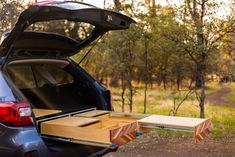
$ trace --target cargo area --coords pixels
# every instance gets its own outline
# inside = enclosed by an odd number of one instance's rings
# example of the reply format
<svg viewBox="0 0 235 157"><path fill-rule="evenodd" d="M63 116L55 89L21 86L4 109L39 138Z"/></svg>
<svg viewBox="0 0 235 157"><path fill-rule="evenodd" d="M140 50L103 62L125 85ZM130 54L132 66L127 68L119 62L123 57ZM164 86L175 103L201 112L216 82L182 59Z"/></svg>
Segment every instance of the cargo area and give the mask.
<svg viewBox="0 0 235 157"><path fill-rule="evenodd" d="M34 109L39 109L58 110L65 113L86 109L94 107L99 108L98 103L97 97L89 82L85 79L82 73L74 68L70 63L64 60L60 60L44 59L43 60L37 59L27 59L29 60L14 61L10 62L7 67L7 73L16 87L20 90L23 95L30 103Z"/></svg>
<svg viewBox="0 0 235 157"><path fill-rule="evenodd" d="M138 128L136 119L113 117L109 111L97 110L97 109L105 107L98 105L100 104L99 100L101 96L97 94L89 78L82 72L75 69L69 62L64 60L42 59L29 59L25 60L13 61L8 64L6 70L7 74L11 80L20 91L23 97L32 105L34 117L39 132L43 138L43 139L88 145L102 147L117 147L125 144L136 137L136 133Z"/></svg>

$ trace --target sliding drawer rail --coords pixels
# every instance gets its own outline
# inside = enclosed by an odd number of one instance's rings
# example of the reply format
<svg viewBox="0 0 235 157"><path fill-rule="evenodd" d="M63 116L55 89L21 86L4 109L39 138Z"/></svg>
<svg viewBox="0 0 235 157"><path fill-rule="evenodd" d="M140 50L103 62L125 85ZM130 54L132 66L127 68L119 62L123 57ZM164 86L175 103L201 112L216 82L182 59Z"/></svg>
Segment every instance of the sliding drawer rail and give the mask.
<svg viewBox="0 0 235 157"><path fill-rule="evenodd" d="M105 143L94 141L79 140L70 138L64 138L53 136L42 135L41 137L44 139L56 141L66 142L71 143L80 144L92 146L107 148L114 149L112 148L116 148L116 145L114 144L109 143Z"/></svg>

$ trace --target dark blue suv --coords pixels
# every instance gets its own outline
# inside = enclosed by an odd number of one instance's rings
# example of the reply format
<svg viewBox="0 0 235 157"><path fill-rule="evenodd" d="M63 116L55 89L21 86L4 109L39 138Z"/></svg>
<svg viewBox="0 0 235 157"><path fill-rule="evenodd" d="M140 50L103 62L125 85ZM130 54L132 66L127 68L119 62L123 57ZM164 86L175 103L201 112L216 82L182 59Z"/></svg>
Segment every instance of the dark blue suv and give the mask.
<svg viewBox="0 0 235 157"><path fill-rule="evenodd" d="M0 151L0 157L35 157L58 156L72 155L77 156L86 156L91 152L100 150L99 148L66 142L65 140L49 139L40 135L40 129L38 125L41 117L35 117L34 109L50 109L62 111L59 113L54 113L54 115L61 115L73 112L88 110L94 108L104 110L111 110L111 100L110 91L102 86L77 64L68 57L77 53L85 47L104 34L109 31L115 30L128 29L133 20L127 16L114 12L97 8L91 5L83 3L68 1L62 1L58 2L54 1L46 2L45 1L31 6L21 14L13 30L9 33L5 33L1 39L0 52ZM65 35L60 35L56 33L39 31L35 31L39 22L46 22L45 28L52 21L58 20L73 21L77 27L76 33L83 37L78 40L68 37L65 30ZM80 33L81 27L87 29L86 25L91 25L91 31L85 35Z"/></svg>

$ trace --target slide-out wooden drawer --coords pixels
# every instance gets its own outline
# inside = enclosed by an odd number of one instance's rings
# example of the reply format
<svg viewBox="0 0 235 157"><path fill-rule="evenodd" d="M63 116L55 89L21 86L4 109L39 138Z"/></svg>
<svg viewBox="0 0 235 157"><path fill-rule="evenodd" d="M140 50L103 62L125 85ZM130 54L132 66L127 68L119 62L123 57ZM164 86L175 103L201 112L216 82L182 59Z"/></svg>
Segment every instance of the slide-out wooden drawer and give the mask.
<svg viewBox="0 0 235 157"><path fill-rule="evenodd" d="M132 119L115 118L109 117L109 112L106 112L99 115L95 115L91 116L92 117L77 114L77 115L60 118L43 122L40 123L40 130L42 135L67 138L70 139L74 142L81 143L88 143L92 145L109 146L113 145L114 146L120 146L125 144L131 140L135 138L138 126L137 125L137 121Z"/></svg>
<svg viewBox="0 0 235 157"><path fill-rule="evenodd" d="M136 132L139 131L143 132L148 131L151 129L158 128L164 129L185 130L194 132L195 144L206 138L209 132L211 125L210 119L189 118L185 117L179 117L156 115L135 114L123 113L119 113L106 111L92 110L86 112L75 114L70 114L63 117L57 117L56 119L44 121L39 123L41 134L46 136L50 136L70 139L71 142L78 143L94 145L99 146L105 146L105 147L113 145L115 146L119 146L123 145L132 140L136 137ZM42 114L40 110L40 115L43 115L47 113L53 113L45 110Z"/></svg>

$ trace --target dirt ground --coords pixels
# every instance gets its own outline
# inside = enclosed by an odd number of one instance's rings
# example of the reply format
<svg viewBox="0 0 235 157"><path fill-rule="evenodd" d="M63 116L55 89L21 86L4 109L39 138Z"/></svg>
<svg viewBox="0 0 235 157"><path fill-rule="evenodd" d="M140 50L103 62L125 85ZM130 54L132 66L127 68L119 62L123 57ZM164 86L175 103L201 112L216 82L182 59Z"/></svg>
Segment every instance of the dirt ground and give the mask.
<svg viewBox="0 0 235 157"><path fill-rule="evenodd" d="M104 156L107 157L235 157L235 138L230 139L225 141L221 141L217 142L208 140L200 143L201 144L194 144L192 137L172 136L167 136L159 135L155 132L152 132L141 136L124 146L119 148L117 152L113 152Z"/></svg>
<svg viewBox="0 0 235 157"><path fill-rule="evenodd" d="M217 105L231 106L231 107L235 108L235 102L228 102L223 100L222 98L229 94L230 90L227 86L228 85L221 85L221 90L218 91L207 95L206 99L212 104Z"/></svg>
<svg viewBox="0 0 235 157"><path fill-rule="evenodd" d="M170 135L159 135L155 132L150 132L152 133L145 134L132 141L126 145L118 149L117 152L113 152L104 156L107 157L235 157L235 135L221 141L217 141L207 140L202 142L198 144L194 144L193 137L176 136ZM230 89L223 85L221 89L217 92L209 94L206 100L216 105L220 105L231 106L235 108L235 103L226 102L222 98L228 94Z"/></svg>

